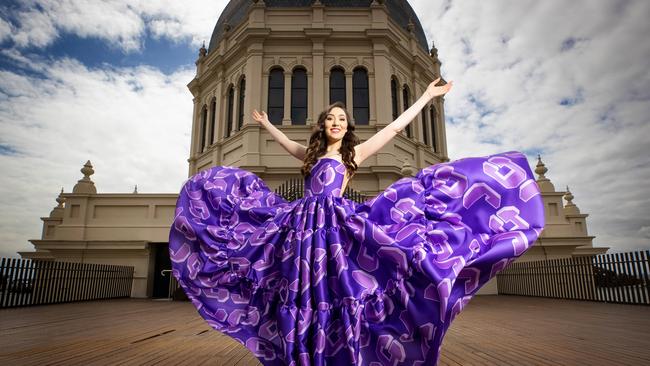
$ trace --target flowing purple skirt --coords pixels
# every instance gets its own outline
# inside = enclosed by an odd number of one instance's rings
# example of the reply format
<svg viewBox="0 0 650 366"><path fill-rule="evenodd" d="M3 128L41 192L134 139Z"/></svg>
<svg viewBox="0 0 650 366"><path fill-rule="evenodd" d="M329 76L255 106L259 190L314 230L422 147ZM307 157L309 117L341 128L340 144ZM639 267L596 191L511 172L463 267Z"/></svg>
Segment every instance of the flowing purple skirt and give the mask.
<svg viewBox="0 0 650 366"><path fill-rule="evenodd" d="M186 181L180 193L169 240L173 274L201 315L210 326L242 343L265 365L436 365L444 335L454 319L482 286L532 246L545 227L543 201L525 155L513 151L490 156L465 158L424 168L415 177L401 178L369 201L359 204L340 196L340 184L344 170L336 160L320 160L305 184L305 197L289 203L274 192L255 174L235 167L218 166L197 174Z"/></svg>

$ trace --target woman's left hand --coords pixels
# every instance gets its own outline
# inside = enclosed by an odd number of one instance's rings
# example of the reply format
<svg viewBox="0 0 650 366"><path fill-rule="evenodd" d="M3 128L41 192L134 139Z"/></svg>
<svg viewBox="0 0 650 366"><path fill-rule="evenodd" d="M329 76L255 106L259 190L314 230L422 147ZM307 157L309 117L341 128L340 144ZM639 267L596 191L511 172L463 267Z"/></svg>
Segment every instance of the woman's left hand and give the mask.
<svg viewBox="0 0 650 366"><path fill-rule="evenodd" d="M453 81L449 81L444 85L440 86L436 86L436 84L440 81L440 77L436 79L431 83L430 83L425 92L428 96L432 99L438 96L446 94L452 87L453 85Z"/></svg>

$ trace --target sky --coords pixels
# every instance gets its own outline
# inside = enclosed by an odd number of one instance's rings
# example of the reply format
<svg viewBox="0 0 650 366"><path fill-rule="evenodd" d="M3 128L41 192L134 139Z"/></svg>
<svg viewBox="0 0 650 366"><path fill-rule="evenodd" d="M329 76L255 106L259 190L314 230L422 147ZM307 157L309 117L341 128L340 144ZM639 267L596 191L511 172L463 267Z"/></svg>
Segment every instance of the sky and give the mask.
<svg viewBox="0 0 650 366"><path fill-rule="evenodd" d="M560 192L568 185L581 212L588 213L587 226L595 247L610 247L609 253L650 248L650 42L646 42L650 29L650 2L643 0L508 1L452 0L410 0L430 42L437 46L443 78L454 81L454 88L445 98L448 154L451 160L514 150L525 152L534 170L539 153L548 170L546 175ZM41 238L42 218L48 216L61 189L70 193L88 159L96 172L91 177L100 193L131 193L136 185L139 193L177 193L187 176L193 99L186 85L194 78L197 54L202 42L208 43L215 24L227 1L152 1L19 0L0 3L0 169L0 257L19 257L16 251L34 251L29 239Z"/></svg>

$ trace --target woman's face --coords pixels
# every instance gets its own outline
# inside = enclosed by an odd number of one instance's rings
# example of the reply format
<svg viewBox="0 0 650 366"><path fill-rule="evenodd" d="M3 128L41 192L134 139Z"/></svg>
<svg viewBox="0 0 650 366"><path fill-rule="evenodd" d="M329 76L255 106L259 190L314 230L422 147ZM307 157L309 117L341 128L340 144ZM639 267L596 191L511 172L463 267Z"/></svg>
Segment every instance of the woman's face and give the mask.
<svg viewBox="0 0 650 366"><path fill-rule="evenodd" d="M345 112L342 108L338 107L333 107L327 115L325 122L325 133L330 144L338 141L342 139L345 135L347 131L348 125L347 118Z"/></svg>

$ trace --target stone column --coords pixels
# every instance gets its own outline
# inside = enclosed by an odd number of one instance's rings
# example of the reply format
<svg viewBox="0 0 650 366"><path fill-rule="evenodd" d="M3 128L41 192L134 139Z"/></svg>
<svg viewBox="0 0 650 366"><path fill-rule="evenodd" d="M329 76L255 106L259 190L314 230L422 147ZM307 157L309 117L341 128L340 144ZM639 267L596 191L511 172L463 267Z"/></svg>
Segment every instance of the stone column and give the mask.
<svg viewBox="0 0 650 366"><path fill-rule="evenodd" d="M320 112L325 108L324 102L325 100L325 93L329 88L325 88L324 71L324 46L322 40L314 40L312 51L313 66L312 67L312 91L310 100L312 105L310 112L312 123L316 123Z"/></svg>
<svg viewBox="0 0 650 366"><path fill-rule="evenodd" d="M222 141L224 134L224 125L225 125L223 117L224 116L223 109L224 100L223 95L223 84L224 82L223 71L221 68L217 70L217 79L215 95L216 100L216 104L215 117L216 121L215 136L214 141Z"/></svg>
<svg viewBox="0 0 650 366"><path fill-rule="evenodd" d="M262 101L263 81L263 40L256 40L247 47L247 51L248 55L246 65L246 86L244 106L244 128L246 132L242 138L245 146L245 152L242 158L242 165L254 167L261 165L260 148L261 143L260 136L260 126L252 120L252 112L254 108L260 113L263 109Z"/></svg>
<svg viewBox="0 0 650 366"><path fill-rule="evenodd" d="M284 113L283 116L282 125L291 125L291 118L290 114L291 110L291 78L292 72L289 70L284 70L284 105L283 109Z"/></svg>
<svg viewBox="0 0 650 366"><path fill-rule="evenodd" d="M377 41L373 43L374 73L374 101L376 125L381 126L388 124L393 120L392 115L391 92L390 84L391 76L390 62L388 56L388 47L382 42ZM398 94L398 111L399 109L399 100L400 96Z"/></svg>
<svg viewBox="0 0 650 366"><path fill-rule="evenodd" d="M352 71L347 71L346 69L345 73L346 91L346 107L352 116L353 121L354 120L353 111L353 87L352 78L353 74Z"/></svg>
<svg viewBox="0 0 650 366"><path fill-rule="evenodd" d="M369 125L374 127L377 123L376 112L377 101L376 103L376 85L375 75L374 71L372 72L368 72L369 102Z"/></svg>

